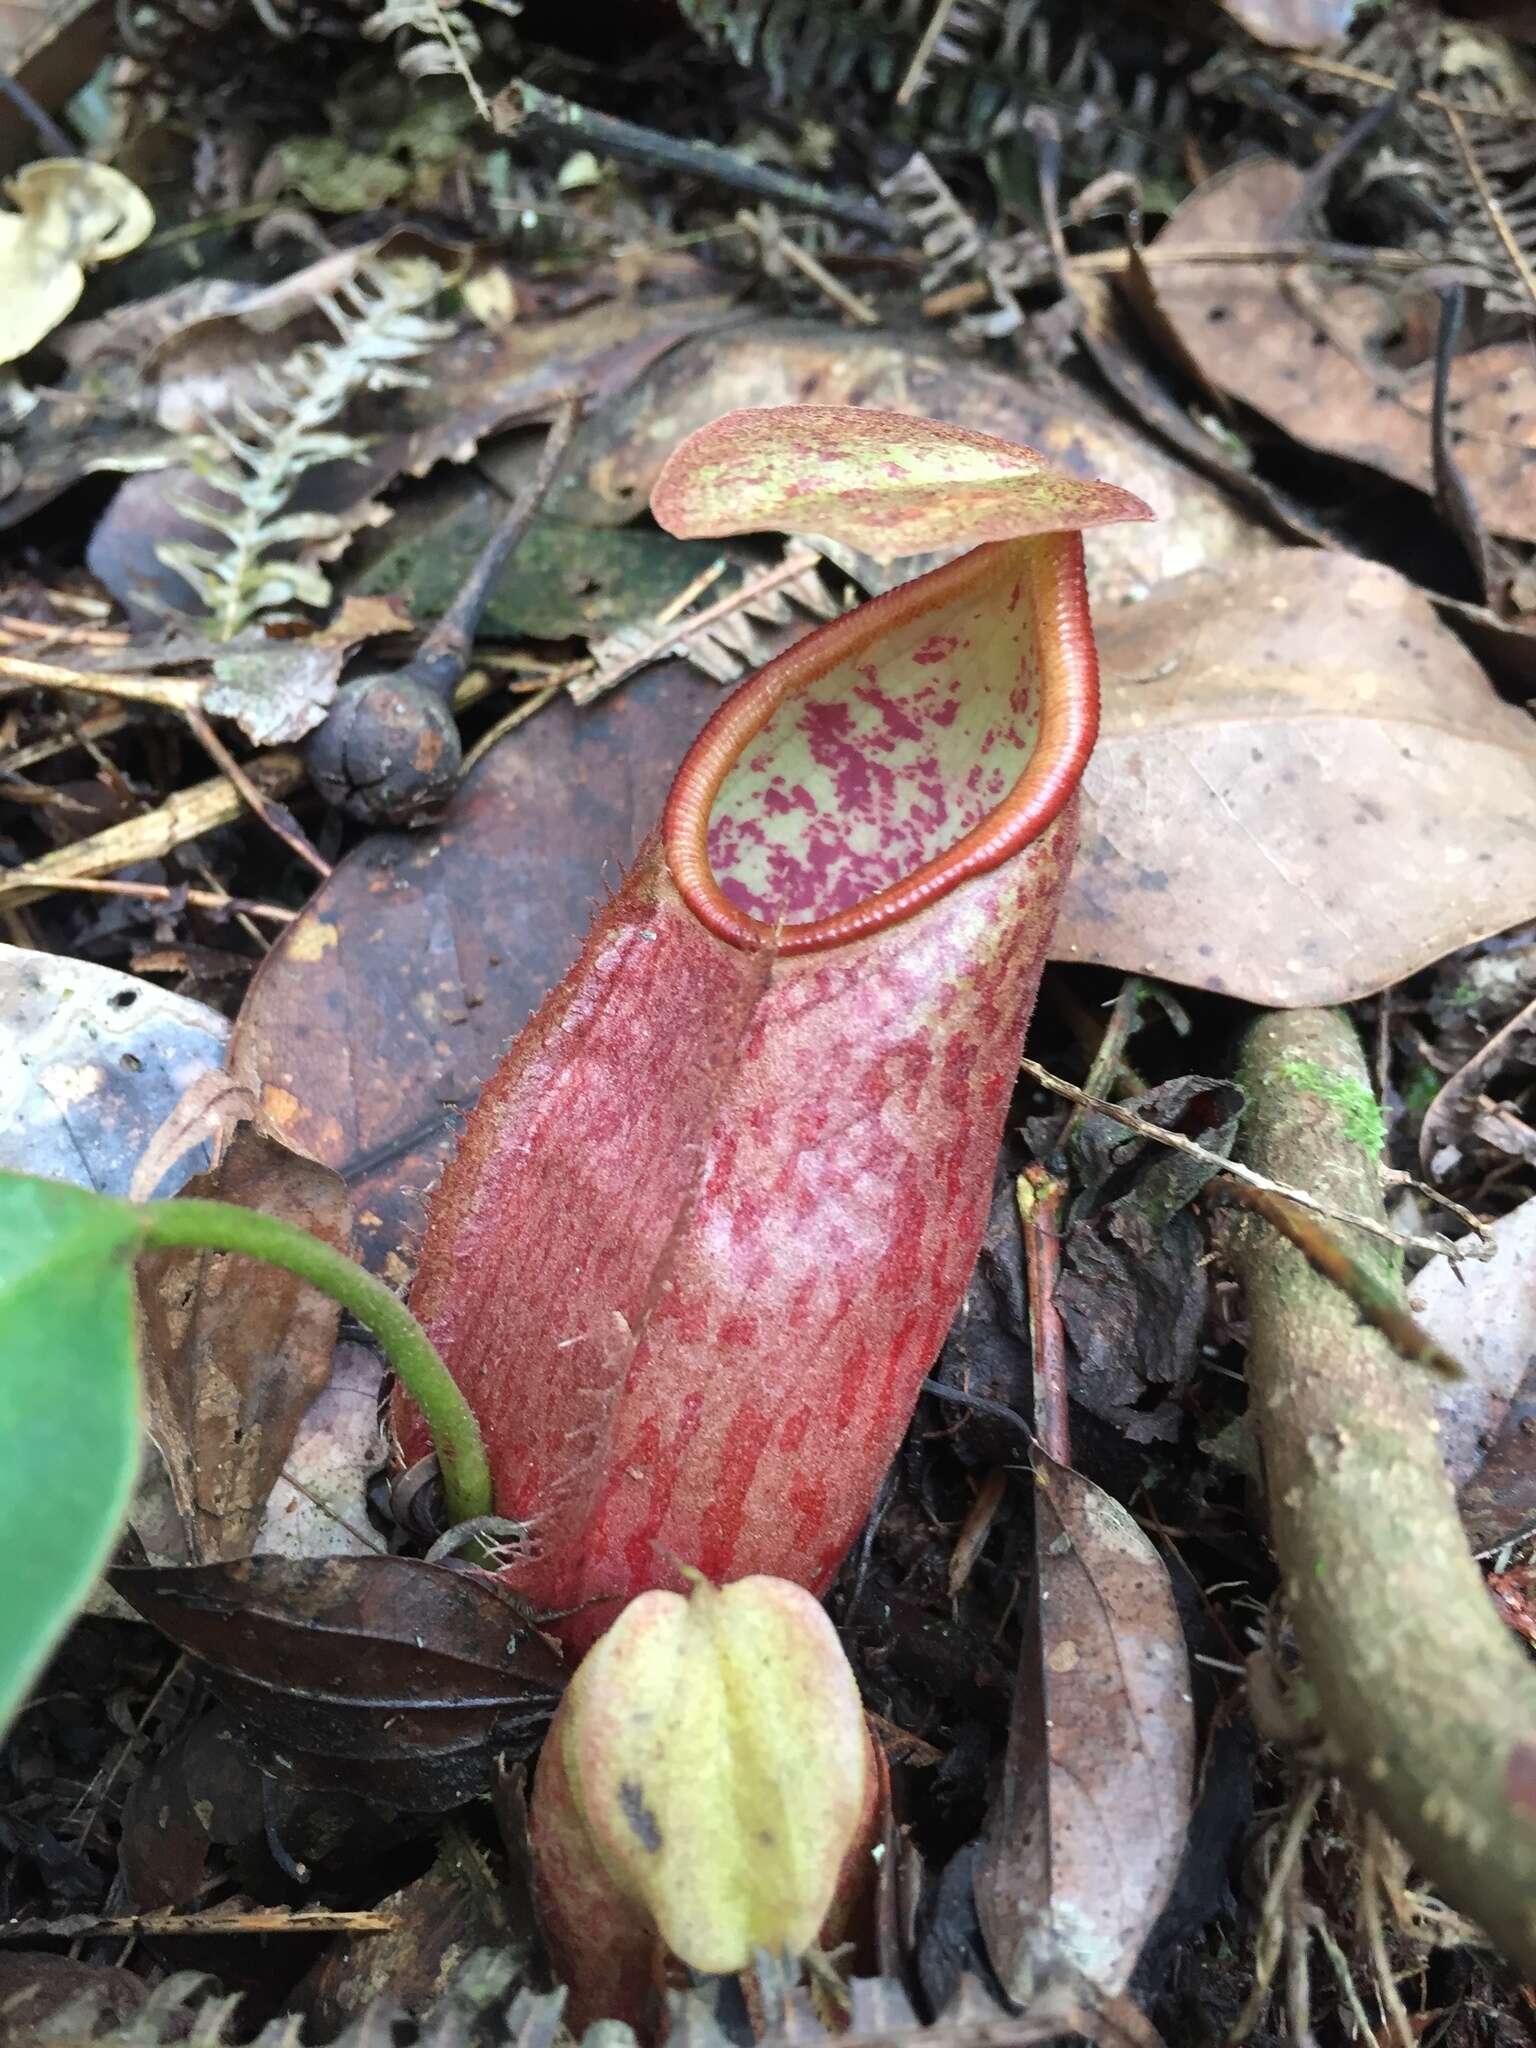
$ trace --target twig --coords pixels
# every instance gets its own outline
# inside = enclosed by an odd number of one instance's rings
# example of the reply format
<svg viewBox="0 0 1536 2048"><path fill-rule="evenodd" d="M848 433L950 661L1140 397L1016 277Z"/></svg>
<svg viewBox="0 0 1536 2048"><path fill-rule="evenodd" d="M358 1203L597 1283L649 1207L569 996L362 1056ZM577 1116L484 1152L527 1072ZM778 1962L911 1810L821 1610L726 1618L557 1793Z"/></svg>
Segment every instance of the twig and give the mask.
<svg viewBox="0 0 1536 2048"><path fill-rule="evenodd" d="M947 1590L951 1600L956 1599L967 1583L989 1536L1007 1491L1007 1471L998 1464L988 1471L967 1512L951 1553L947 1576Z"/></svg>
<svg viewBox="0 0 1536 2048"><path fill-rule="evenodd" d="M177 1935L237 1934L267 1936L275 1934L392 1933L402 1924L398 1915L378 1911L264 1908L228 1912L216 1907L200 1912L160 1911L134 1915L67 1915L56 1919L40 1918L0 1921L0 1943L22 1940L73 1940L90 1937L134 1937L155 1938Z"/></svg>
<svg viewBox="0 0 1536 2048"><path fill-rule="evenodd" d="M78 671L0 652L0 673L44 687L88 694L100 694L171 710L184 718L194 735L263 823L325 879L333 870L291 818L284 817L255 784L218 737L200 706L208 682L191 678Z"/></svg>
<svg viewBox="0 0 1536 2048"><path fill-rule="evenodd" d="M1474 1224L1483 1243L1476 1249L1436 1234L1422 1235L1401 1232L1365 1216L1339 1209L1301 1189L1275 1183L1237 1161L1229 1160L1177 1132L1162 1129L1120 1105L1094 1096L1053 1074L1026 1056L1020 1062L1022 1070L1048 1091L1117 1122L1148 1139L1202 1161L1231 1180L1276 1195L1329 1220L1356 1228L1402 1249L1457 1259L1488 1259L1494 1255L1495 1243L1481 1224Z"/></svg>
<svg viewBox="0 0 1536 2048"><path fill-rule="evenodd" d="M83 694L95 694L150 705L183 715L199 707L208 682L191 678L84 671L0 652L0 674L28 684Z"/></svg>
<svg viewBox="0 0 1536 2048"><path fill-rule="evenodd" d="M1482 204L1515 271L1532 302L1536 308L1536 277L1476 156L1459 110L1449 102L1439 101L1439 105Z"/></svg>
<svg viewBox="0 0 1536 2048"><path fill-rule="evenodd" d="M84 876L50 875L41 870L23 865L6 871L5 881L38 884L27 898L62 890L115 895L157 902L188 905L227 915L244 915L283 925L295 922L300 912L256 900L187 887Z"/></svg>
<svg viewBox="0 0 1536 2048"><path fill-rule="evenodd" d="M77 878L101 875L148 860L156 860L219 826L234 822L245 810L244 800L224 775L173 794L154 811L106 828L89 838L55 849L23 867L0 871L0 902L17 907ZM295 750L275 750L263 756L255 768L262 789L280 797L299 785L304 775L303 761Z"/></svg>
<svg viewBox="0 0 1536 2048"><path fill-rule="evenodd" d="M626 650L622 664L598 668L594 673L581 677L571 688L572 699L579 704L589 703L639 668L673 652L685 652L690 638L816 569L821 559L814 551L789 549L780 563L749 580L728 596L671 626L668 617L678 600L657 616L656 624L668 627L646 642Z"/></svg>
<svg viewBox="0 0 1536 2048"><path fill-rule="evenodd" d="M1125 1066L1124 1056L1128 1045L1138 1026L1145 985L1140 976L1128 975L1120 988L1085 1079L1084 1088L1087 1094L1100 1097L1108 1096ZM1056 1141L1056 1150L1064 1152L1084 1114L1082 1105L1076 1104L1068 1110ZM1140 1092L1139 1076L1137 1086L1124 1092Z"/></svg>
<svg viewBox="0 0 1536 2048"><path fill-rule="evenodd" d="M581 106L517 79L492 102L492 121L504 133L529 125L577 139L599 154L617 155L677 173L699 177L791 207L821 214L894 240L902 235L901 220L874 201L834 192L819 184L763 165L747 162L729 150L703 142L679 138Z"/></svg>
<svg viewBox="0 0 1536 2048"><path fill-rule="evenodd" d="M333 873L331 865L316 849L285 807L263 795L241 765L219 739L205 715L198 709L189 709L185 714L188 725L200 743L269 830L286 844L325 880Z"/></svg>
<svg viewBox="0 0 1536 2048"><path fill-rule="evenodd" d="M815 256L795 242L778 224L761 221L750 211L744 209L737 212L736 221L755 238L765 260L781 257L817 287L857 324L869 327L880 325L880 315L868 301L854 293L828 272Z"/></svg>
<svg viewBox="0 0 1536 2048"><path fill-rule="evenodd" d="M45 154L55 157L75 157L78 153L77 147L44 110L20 82L7 71L0 70L0 91L32 128Z"/></svg>
<svg viewBox="0 0 1536 2048"><path fill-rule="evenodd" d="M12 637L25 640L56 642L61 640L73 645L115 650L127 646L129 637L125 629L71 626L53 622L37 621L10 614L0 614L0 630Z"/></svg>
<svg viewBox="0 0 1536 2048"><path fill-rule="evenodd" d="M1350 1255L1344 1246L1283 1196L1233 1180L1217 1181L1210 1191L1254 1211L1289 1240L1319 1274L1346 1295L1366 1322L1379 1331L1405 1361L1425 1366L1450 1381L1465 1378L1464 1367L1419 1326L1403 1304L1399 1292Z"/></svg>
<svg viewBox="0 0 1536 2048"><path fill-rule="evenodd" d="M932 12L895 96L895 106L904 108L922 85L935 48L954 10L957 0L935 0Z"/></svg>
<svg viewBox="0 0 1536 2048"><path fill-rule="evenodd" d="M1071 1465L1071 1450L1065 1328L1054 1298L1060 1275L1060 1217L1067 1185L1033 1164L1015 1181L1016 1202L1024 1238L1032 1360L1034 1430L1044 1451L1057 1465Z"/></svg>
<svg viewBox="0 0 1536 2048"><path fill-rule="evenodd" d="M1066 255L1065 267L1072 277L1114 276L1127 271L1138 261L1150 269L1302 262L1415 274L1429 267L1424 257L1408 251L1305 239L1248 244L1210 245L1200 248L1161 250L1155 242L1135 250L1113 249ZM984 303L993 294L986 280L972 278L931 294L922 300L922 311L927 318L942 319Z"/></svg>

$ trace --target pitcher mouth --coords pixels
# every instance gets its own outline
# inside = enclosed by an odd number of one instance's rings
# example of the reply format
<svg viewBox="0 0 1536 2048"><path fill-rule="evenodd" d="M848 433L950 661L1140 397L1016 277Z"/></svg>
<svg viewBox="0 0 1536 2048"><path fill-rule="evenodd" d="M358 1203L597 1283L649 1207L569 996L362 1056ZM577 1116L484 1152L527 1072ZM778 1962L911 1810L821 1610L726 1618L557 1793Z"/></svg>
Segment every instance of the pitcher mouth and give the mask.
<svg viewBox="0 0 1536 2048"><path fill-rule="evenodd" d="M1076 789L1098 732L1098 679L1079 533L1067 532L990 542L820 627L757 673L716 710L691 747L672 786L663 818L664 855L680 895L708 930L735 947L792 955L835 948L908 919L969 879L997 867L1046 831ZM907 696L886 696L878 654L900 648ZM797 752L787 774L772 746L756 759L750 749L775 723ZM856 775L854 808L839 811L838 749ZM1017 776L976 818L970 815L1012 763ZM795 911L857 891L870 876L877 885L807 917ZM862 764L849 719L856 710L872 757ZM816 684L835 678L845 686L814 702ZM975 740L971 756L956 752L954 734ZM989 640L984 676L973 637ZM772 817L819 838L798 841ZM869 797L870 775L880 778L878 813ZM975 719L982 697L996 722ZM803 730L789 734L784 712ZM913 663L925 670L913 690Z"/></svg>

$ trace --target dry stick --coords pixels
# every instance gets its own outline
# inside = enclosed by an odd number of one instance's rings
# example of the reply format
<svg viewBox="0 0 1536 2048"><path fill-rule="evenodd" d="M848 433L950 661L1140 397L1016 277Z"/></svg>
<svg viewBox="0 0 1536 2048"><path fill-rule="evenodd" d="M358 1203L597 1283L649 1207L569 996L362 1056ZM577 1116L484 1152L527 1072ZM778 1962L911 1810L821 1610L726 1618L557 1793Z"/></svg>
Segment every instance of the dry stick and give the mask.
<svg viewBox="0 0 1536 2048"><path fill-rule="evenodd" d="M329 879L332 869L291 818L280 815L217 736L200 706L207 682L189 678L77 671L54 664L41 663L0 652L0 673L45 687L85 694L106 695L173 711L183 717L195 736L263 823L323 877Z"/></svg>
<svg viewBox="0 0 1536 2048"><path fill-rule="evenodd" d="M675 137L582 106L517 79L492 102L493 122L500 132L514 131L526 125L578 141L600 154L613 154L675 173L697 177L789 207L821 214L893 239L905 238L905 222L874 201L832 191L814 182L744 159L717 145Z"/></svg>
<svg viewBox="0 0 1536 2048"><path fill-rule="evenodd" d="M1447 1256L1454 1260L1491 1258L1497 1248L1480 1223L1475 1225L1484 1243L1475 1249L1435 1234L1423 1235L1396 1231L1379 1218L1379 1197L1374 1205L1378 1215L1343 1210L1301 1188L1280 1184L1238 1161L1230 1160L1177 1132L1161 1128L1120 1105L1094 1096L1053 1074L1028 1057L1022 1057L1020 1068L1048 1091L1117 1122L1152 1141L1202 1161L1233 1181L1279 1196L1315 1214L1362 1231L1400 1249Z"/></svg>
<svg viewBox="0 0 1536 2048"><path fill-rule="evenodd" d="M9 871L8 876L23 881L36 877L42 885L33 894L42 895L61 890L114 895L173 904L184 904L229 915L244 915L283 925L296 922L299 912L257 900L188 887L83 876L38 876L37 871L23 866Z"/></svg>
<svg viewBox="0 0 1536 2048"><path fill-rule="evenodd" d="M166 855L178 847L242 816L244 800L223 775L174 794L153 812L107 828L85 840L51 851L25 866L0 872L0 904L17 907L46 895L52 889ZM257 767L261 784L269 793L280 796L299 785L304 773L301 757L294 750L277 750L264 756Z"/></svg>
<svg viewBox="0 0 1536 2048"><path fill-rule="evenodd" d="M134 1915L71 1915L53 1919L16 1919L0 1923L0 1942L46 1939L72 1940L89 1937L162 1937L172 1935L246 1934L266 1936L275 1934L390 1933L400 1926L399 1916L377 1911L259 1908L234 1913L214 1908L201 1912L160 1911Z"/></svg>
<svg viewBox="0 0 1536 2048"><path fill-rule="evenodd" d="M781 256L794 267L858 324L869 327L881 325L881 316L874 306L842 284L808 251L795 242L782 228L761 222L748 210L740 210L736 217L737 223L754 237L765 260L774 255Z"/></svg>
<svg viewBox="0 0 1536 2048"><path fill-rule="evenodd" d="M1536 277L1476 156L1459 110L1448 102L1440 102L1440 109L1451 132L1479 198L1498 236L1515 271L1532 302L1536 307Z"/></svg>
<svg viewBox="0 0 1536 2048"><path fill-rule="evenodd" d="M932 12L896 94L894 103L898 107L904 107L924 83L929 63L956 4L956 0L935 0Z"/></svg>
<svg viewBox="0 0 1536 2048"><path fill-rule="evenodd" d="M224 745L201 710L191 710L186 715L188 724L194 735L263 823L324 879L329 879L333 871L331 865L316 849L285 807L268 800L252 781L247 772Z"/></svg>
<svg viewBox="0 0 1536 2048"><path fill-rule="evenodd" d="M1210 1192L1243 1205L1278 1230L1301 1252L1313 1269L1348 1298L1368 1324L1379 1331L1404 1360L1428 1367L1448 1380L1464 1379L1466 1370L1415 1321L1404 1304L1400 1290L1351 1255L1343 1244L1308 1215L1278 1194L1228 1180L1212 1183Z"/></svg>
<svg viewBox="0 0 1536 2048"><path fill-rule="evenodd" d="M625 656L623 666L616 671L600 671L584 677L570 688L573 701L584 705L618 684L636 669L677 649L685 652L687 638L817 567L822 558L814 550L790 548L781 563L742 584L735 592L687 618L677 620L675 630L660 631L650 643ZM683 592L652 622L658 626L668 622L670 612L689 595Z"/></svg>
<svg viewBox="0 0 1536 2048"><path fill-rule="evenodd" d="M1298 1646L1334 1762L1363 1806L1379 1815L1446 1900L1473 1919L1527 1976L1536 1966L1536 1672L1497 1616L1466 1543L1423 1381L1402 1372L1387 1342L1266 1223L1245 1218L1232 1246L1250 1317L1250 1412L1260 1438L1274 1542ZM1242 1144L1258 1174L1307 1180L1339 1211L1374 1219L1383 1235L1377 1152L1355 1134L1354 1104L1370 1095L1366 1067L1351 1026L1339 1013L1315 1011L1266 1015L1248 1034L1239 1076L1247 1097ZM1349 1249L1359 1260L1383 1258L1362 1236Z"/></svg>
<svg viewBox="0 0 1536 2048"><path fill-rule="evenodd" d="M1066 269L1071 276L1113 276L1129 270L1137 256L1148 269L1305 262L1414 274L1429 267L1425 259L1411 252L1307 239L1207 246L1199 248L1161 250L1155 242L1137 250L1111 249L1066 256ZM987 282L974 278L925 296L920 305L926 318L945 318L976 306L992 295Z"/></svg>
<svg viewBox="0 0 1536 2048"><path fill-rule="evenodd" d="M1016 1183L1016 1201L1024 1238L1032 1359L1034 1429L1042 1449L1057 1465L1071 1465L1071 1452L1065 1328L1054 1298L1060 1275L1060 1217L1067 1186L1037 1165L1027 1167Z"/></svg>

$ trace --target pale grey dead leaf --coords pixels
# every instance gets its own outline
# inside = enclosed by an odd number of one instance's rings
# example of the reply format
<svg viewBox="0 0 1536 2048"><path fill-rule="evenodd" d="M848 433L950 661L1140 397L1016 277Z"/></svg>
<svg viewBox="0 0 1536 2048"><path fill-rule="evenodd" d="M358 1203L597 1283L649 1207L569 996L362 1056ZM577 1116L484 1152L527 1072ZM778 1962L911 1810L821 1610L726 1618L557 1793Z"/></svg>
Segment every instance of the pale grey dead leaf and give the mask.
<svg viewBox="0 0 1536 2048"><path fill-rule="evenodd" d="M221 1065L230 1030L229 1020L205 1006L103 965L0 944L0 1167L65 1180L113 1195L127 1194L141 1155L189 1086ZM155 1191L165 1197L208 1161L204 1146L170 1164Z"/></svg>

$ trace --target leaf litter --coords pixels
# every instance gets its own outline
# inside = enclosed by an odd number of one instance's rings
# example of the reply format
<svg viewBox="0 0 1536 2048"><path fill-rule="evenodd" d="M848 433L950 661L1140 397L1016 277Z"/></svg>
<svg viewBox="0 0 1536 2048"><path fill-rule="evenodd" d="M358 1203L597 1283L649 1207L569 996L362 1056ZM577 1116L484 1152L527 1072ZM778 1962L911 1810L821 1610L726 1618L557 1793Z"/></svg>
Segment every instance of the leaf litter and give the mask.
<svg viewBox="0 0 1536 2048"><path fill-rule="evenodd" d="M108 868L124 894L8 896L19 946L59 994L5 1048L26 1051L22 1163L128 1178L187 1081L219 1059L230 1010L242 1102L309 1159L266 1141L262 1178L353 1197L359 1245L398 1282L424 1197L499 1050L568 963L716 696L709 674L759 659L890 572L865 548L822 543L777 618L733 601L776 556L713 550L635 523L667 455L690 430L741 405L888 406L1034 448L1146 499L1157 522L1088 535L1105 686L1081 850L1032 1049L1091 1088L1230 1135L1225 1070L1239 1004L1354 1003L1383 1088L1393 1164L1447 1177L1492 1232L1487 1263L1435 1261L1410 1282L1437 1339L1472 1367L1440 1417L1471 1540L1505 1547L1499 1584L1515 1606L1532 1519L1522 1280L1534 1157L1518 942L1497 935L1533 916L1533 749L1515 677L1530 605L1519 253L1531 236L1500 127L1513 73L1483 30L1403 19L1426 92L1405 105L1446 130L1406 163L1371 156L1364 183L1313 174L1354 112L1401 80L1400 50L1356 39L1332 73L1296 55L1329 10L1244 7L1270 51L1229 51L1181 100L1195 59L1114 44L1047 8L1015 52L1005 121L989 18L1021 9L936 8L928 47L870 42L856 6L838 11L841 92L939 156L968 234L943 291L988 293L997 316L942 335L914 242L844 226L847 208L746 234L700 159L604 159L563 174L566 145L478 128L461 62L490 90L525 54L563 94L602 98L539 24L442 44L441 113L407 137L381 69L273 129L264 184L225 189L274 215L207 244L175 286L140 253L89 284L83 314L19 364L0 489L28 562L0 598L0 651L138 675L194 675L261 775L322 717L355 649L371 637L396 654L453 598L447 543L472 463L513 496L539 429L574 385L589 409L540 525L515 558L459 704L467 738L510 728L472 768L452 810L417 834L361 835L283 785L334 874L317 888L259 820L170 827L144 865ZM1146 1948L1188 1826L1195 1733L1165 1555L1198 1589L1219 1721L1273 1578L1239 1462L1243 1316L1201 1181L1091 1112L1052 1147L1062 1112L1026 1090L1015 1104L1068 1186L1057 1306L1069 1335L1078 1470L1030 1452L1026 1308L1010 1135L977 1279L889 1486L832 1599L898 1764L906 1919L887 1918L880 1963L903 1980L855 1980L853 2039L1139 2038L1128 1985L1171 2039L1182 2037L1161 1948ZM129 1566L121 1576L194 1661L118 1710L137 1729L74 1863L33 1788L9 1898L101 1910L120 1868L134 1906L297 1894L300 1864L343 1900L499 1940L456 1916L464 1895L437 1814L496 1785L504 1833L473 1853L517 1866L517 1801L502 1797L497 1758L528 1753L560 1673L474 1577L385 1550L422 1545L378 1510L377 1365L294 1304L218 1275L182 1276L155 1401L206 1565ZM183 517L192 434L245 434L297 353L325 343L324 296L397 259L438 269L413 389L347 396L323 459L285 478L246 568L276 563L287 586L255 574L201 592L203 610L255 599L250 626L166 643L162 609L189 599L159 551L180 542L246 544ZM0 704L23 763L3 832L29 868L86 837L81 809L120 818L171 806L187 777L158 713L17 689ZM790 6L691 0L671 51L705 65L746 171L885 206L888 165L867 163L857 128L764 110L774 92L824 90ZM1412 213L1393 212L1464 160L1435 96L1462 103L1465 136L1494 207L1467 232L1507 273L1444 366L1448 411L1434 424L1439 296L1472 266L1416 254ZM1031 226L1018 93L1071 109L1135 102L1135 169L1094 158L1093 123L1071 134L1060 261ZM1239 2005L1254 1917L1234 1879L1238 1808L1218 1828L1181 1967L1208 2010ZM1134 1064L1104 1044L1105 968L1181 986L1192 1033L1143 1020ZM1461 541L1440 523L1436 450L1450 447L1500 577L1486 605L1458 596ZM147 2040L184 2027L191 1949L159 1934L130 1962ZM480 1993L445 1960L365 1975L459 2036ZM240 1962L240 1936L187 1936L253 2000L298 2011L300 1967ZM338 1946L315 1998L325 2030L382 2024L343 1993L375 1934ZM820 2031L804 1996L761 1976L744 2001L767 2039ZM741 1988L690 1993L674 2027L714 2048ZM1137 426L1104 406L1073 348L1125 369ZM496 2036L547 2048L556 2019L525 1990ZM38 515L88 474L106 478L63 541ZM429 1877L359 1879L402 1829ZM1403 1187L1393 1210L1407 1231L1446 1220L1433 1194ZM1140 204L1154 220L1138 255L1113 210ZM1274 1767L1241 1763L1244 1796L1276 1791ZM696 116L643 108L682 147ZM1489 1981L1454 1956L1470 2011Z"/></svg>

